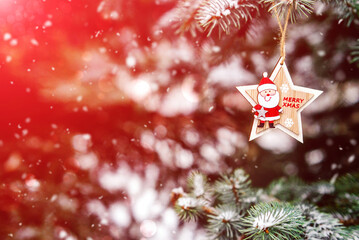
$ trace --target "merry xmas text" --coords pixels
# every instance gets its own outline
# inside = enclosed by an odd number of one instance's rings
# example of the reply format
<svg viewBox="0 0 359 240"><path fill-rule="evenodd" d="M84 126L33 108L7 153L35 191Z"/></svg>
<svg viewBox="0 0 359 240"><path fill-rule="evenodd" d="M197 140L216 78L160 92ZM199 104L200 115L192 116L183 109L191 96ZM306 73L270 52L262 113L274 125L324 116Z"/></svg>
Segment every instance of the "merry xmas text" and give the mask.
<svg viewBox="0 0 359 240"><path fill-rule="evenodd" d="M300 98L284 97L283 100L283 107L298 108L299 108L301 103L303 103L304 99Z"/></svg>

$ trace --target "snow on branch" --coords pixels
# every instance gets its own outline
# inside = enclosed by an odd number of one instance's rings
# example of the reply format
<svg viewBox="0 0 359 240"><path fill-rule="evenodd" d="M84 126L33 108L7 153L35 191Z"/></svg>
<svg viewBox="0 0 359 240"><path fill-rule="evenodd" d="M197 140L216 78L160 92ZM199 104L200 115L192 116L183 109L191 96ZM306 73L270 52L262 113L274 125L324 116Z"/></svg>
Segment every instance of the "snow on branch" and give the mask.
<svg viewBox="0 0 359 240"><path fill-rule="evenodd" d="M268 236L271 239L299 239L303 232L301 225L304 224L304 219L302 215L301 216L301 211L290 205L287 203L270 202L272 203L261 203L251 208L248 212L249 216L244 219L244 224L247 228L243 232L248 236L247 239L252 239L256 240L263 239L267 239Z"/></svg>
<svg viewBox="0 0 359 240"><path fill-rule="evenodd" d="M344 226L340 223L338 219L335 218L331 215L327 213L323 213L318 211L316 207L304 205L300 205L299 207L306 219L306 221L304 225L305 229L306 235L309 239L323 239L342 240L350 238L350 233L346 233Z"/></svg>
<svg viewBox="0 0 359 240"><path fill-rule="evenodd" d="M315 0L289 0L285 1L279 0L263 0L263 2L272 4L268 11L276 12L278 13L280 17L284 19L287 12L291 9L290 16L291 22L295 22L298 17L304 16L309 17L307 16L313 12L313 6L315 2Z"/></svg>
<svg viewBox="0 0 359 240"><path fill-rule="evenodd" d="M238 211L238 209L231 205L220 205L215 208L215 214L209 216L207 229L211 236L215 236L215 239L222 240L233 239L237 239L241 236L242 224L241 219L244 215L244 212Z"/></svg>
<svg viewBox="0 0 359 240"><path fill-rule="evenodd" d="M242 24L246 23L249 20L256 16L259 12L258 1L248 0L205 0L201 5L197 13L196 18L201 26L205 28L208 32L207 36L211 35L212 31L217 27L219 28L219 35L223 32L227 34L227 35L231 33L231 30L240 28Z"/></svg>
<svg viewBox="0 0 359 240"><path fill-rule="evenodd" d="M249 175L245 173L242 169L236 169L233 174L229 176L223 175L220 180L216 181L215 186L215 191L218 196L219 200L224 203L231 202L235 202L237 205L241 203L242 204L245 202L249 202L251 201L247 198L251 198L252 194L250 194L249 187L250 189L251 180L249 179Z"/></svg>
<svg viewBox="0 0 359 240"><path fill-rule="evenodd" d="M174 203L174 207L180 219L186 221L197 221L204 225L210 239L223 240L285 240L292 239L341 240L348 239L359 240L359 225L357 221L359 192L358 183L359 175L346 175L338 178L335 183L322 181L317 183L308 184L295 178L288 180L282 179L272 184L266 189L256 189L251 187L248 174L242 169L236 169L230 174L223 175L217 180L212 181L205 175L195 171L190 174L187 184L188 193L183 192L182 188L177 188L172 191L172 196L176 196ZM348 220L341 217L349 217Z"/></svg>

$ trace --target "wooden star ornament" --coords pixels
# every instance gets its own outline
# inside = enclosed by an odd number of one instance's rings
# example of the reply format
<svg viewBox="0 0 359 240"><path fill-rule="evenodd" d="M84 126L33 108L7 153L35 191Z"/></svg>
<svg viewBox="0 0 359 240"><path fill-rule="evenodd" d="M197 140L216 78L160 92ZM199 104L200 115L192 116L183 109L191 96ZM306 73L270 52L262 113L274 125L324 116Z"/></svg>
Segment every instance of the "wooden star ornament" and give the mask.
<svg viewBox="0 0 359 240"><path fill-rule="evenodd" d="M239 91L250 103L253 107L252 112L254 112L254 120L249 140L250 141L276 128L281 130L302 143L303 143L303 137L301 117L301 112L319 96L323 91L298 86L294 85L285 63L281 64L282 57L277 63L270 77L269 78L264 74L262 79L258 85L240 86L236 87Z"/></svg>

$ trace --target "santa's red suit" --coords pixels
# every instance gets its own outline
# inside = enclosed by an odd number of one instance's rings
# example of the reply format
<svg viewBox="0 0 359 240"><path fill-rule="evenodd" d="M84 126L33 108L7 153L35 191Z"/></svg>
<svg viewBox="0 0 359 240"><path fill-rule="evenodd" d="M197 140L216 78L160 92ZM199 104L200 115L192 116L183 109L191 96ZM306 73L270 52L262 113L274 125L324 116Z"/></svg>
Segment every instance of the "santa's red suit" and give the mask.
<svg viewBox="0 0 359 240"><path fill-rule="evenodd" d="M273 108L264 108L263 106L264 111L266 111L264 115L265 116L261 115L259 117L259 113L258 110L261 110L262 108L262 106L258 104L255 107L254 105L254 109L257 110L255 113L255 118L256 118L262 121L271 121L278 120L280 117L280 112L282 112L282 108L279 106L277 106Z"/></svg>
<svg viewBox="0 0 359 240"><path fill-rule="evenodd" d="M282 112L282 108L278 105L274 107L275 106L272 107L273 104L269 104L268 107L270 106L272 108L267 108L262 106L261 104L265 105L265 104L261 103L260 102L259 98L264 98L260 95L258 95L258 101L260 104L257 104L253 109L253 112L255 112L255 116L254 117L259 120L260 120L262 124L264 121L268 121L272 124L274 120L278 120L280 117L280 112ZM273 96L277 97L277 105L279 102L279 95L277 91L277 87L273 82L272 80L267 77L267 73L264 73L262 78L259 84L257 89L259 94L263 91L268 90L275 91L275 95Z"/></svg>

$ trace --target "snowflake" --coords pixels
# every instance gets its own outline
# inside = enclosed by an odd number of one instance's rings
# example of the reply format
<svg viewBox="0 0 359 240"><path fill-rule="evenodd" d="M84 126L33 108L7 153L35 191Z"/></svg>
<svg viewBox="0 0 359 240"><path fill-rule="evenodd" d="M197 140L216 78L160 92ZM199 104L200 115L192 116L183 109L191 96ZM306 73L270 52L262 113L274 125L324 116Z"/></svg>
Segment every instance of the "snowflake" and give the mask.
<svg viewBox="0 0 359 240"><path fill-rule="evenodd" d="M294 123L292 119L291 118L287 118L285 121L285 126L290 128L291 127L295 124Z"/></svg>
<svg viewBox="0 0 359 240"><path fill-rule="evenodd" d="M287 93L289 89L288 85L286 84L281 84L283 85L279 88L281 89L282 93Z"/></svg>

